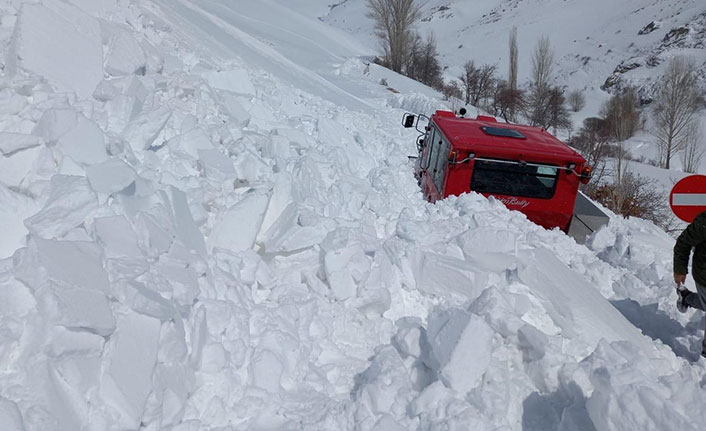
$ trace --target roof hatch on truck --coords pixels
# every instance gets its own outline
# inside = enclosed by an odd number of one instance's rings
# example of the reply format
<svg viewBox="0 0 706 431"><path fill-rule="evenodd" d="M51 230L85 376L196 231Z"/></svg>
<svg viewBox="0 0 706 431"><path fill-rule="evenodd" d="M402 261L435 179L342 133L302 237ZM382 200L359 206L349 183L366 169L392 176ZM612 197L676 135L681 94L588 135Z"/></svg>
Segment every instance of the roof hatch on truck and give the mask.
<svg viewBox="0 0 706 431"><path fill-rule="evenodd" d="M520 139L526 139L525 135L518 131L510 128L500 127L481 126L481 130L485 133L492 136L501 137L506 137Z"/></svg>

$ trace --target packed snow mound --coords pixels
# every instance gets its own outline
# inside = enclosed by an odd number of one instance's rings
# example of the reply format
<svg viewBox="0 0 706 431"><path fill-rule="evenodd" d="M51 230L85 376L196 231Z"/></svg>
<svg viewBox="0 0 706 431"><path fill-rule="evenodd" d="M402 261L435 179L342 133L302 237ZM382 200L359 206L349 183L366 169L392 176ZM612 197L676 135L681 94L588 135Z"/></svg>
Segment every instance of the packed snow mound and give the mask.
<svg viewBox="0 0 706 431"><path fill-rule="evenodd" d="M0 220L4 229L0 246L0 429L13 431L94 430L350 429L373 430L438 429L583 430L699 428L704 421L704 365L688 363L698 346L698 314L675 315L669 283L671 238L646 221L614 219L583 247L559 231L546 231L496 201L471 193L430 205L421 198L407 155L415 152L415 133L400 129L401 107L433 105L430 92L397 94L381 87L374 66L336 56L337 46L356 46L335 33L306 60L317 67L283 70L294 61L277 50L296 48L300 53L328 31L300 18L264 43L247 19L267 11L258 3L236 20L228 8L214 24L214 12L230 7L218 1L136 3L47 0L41 3L0 2L6 63L0 94ZM100 73L77 76L70 73L74 51L98 45ZM61 41L68 44L44 59L33 25L48 24L51 31L71 29ZM277 27L285 13L275 8L267 27ZM241 58L225 47L246 47Z"/></svg>

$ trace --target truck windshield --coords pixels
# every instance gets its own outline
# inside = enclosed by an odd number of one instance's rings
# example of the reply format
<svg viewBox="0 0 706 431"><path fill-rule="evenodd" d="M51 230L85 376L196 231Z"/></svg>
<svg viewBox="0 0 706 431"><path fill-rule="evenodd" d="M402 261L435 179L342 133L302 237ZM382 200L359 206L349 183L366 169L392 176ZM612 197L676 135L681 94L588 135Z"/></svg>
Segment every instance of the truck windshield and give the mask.
<svg viewBox="0 0 706 431"><path fill-rule="evenodd" d="M475 160L471 184L471 190L482 193L488 193L544 199L549 199L554 196L559 169L548 166L536 166L526 165L514 162Z"/></svg>

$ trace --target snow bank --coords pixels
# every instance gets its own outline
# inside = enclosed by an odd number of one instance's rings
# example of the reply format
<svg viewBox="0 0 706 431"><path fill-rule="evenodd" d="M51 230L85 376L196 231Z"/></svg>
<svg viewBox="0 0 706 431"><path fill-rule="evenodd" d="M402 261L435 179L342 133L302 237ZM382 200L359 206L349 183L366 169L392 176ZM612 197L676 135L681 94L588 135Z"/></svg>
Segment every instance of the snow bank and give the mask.
<svg viewBox="0 0 706 431"><path fill-rule="evenodd" d="M79 97L90 98L97 84L103 79L103 54L98 21L79 9L61 1L51 0L40 4L24 3L20 10L6 62L6 73L14 77L21 68L45 77L60 90L75 91Z"/></svg>
<svg viewBox="0 0 706 431"><path fill-rule="evenodd" d="M243 3L236 17L225 7L221 21L199 9L205 2L149 4L50 0L22 5L13 32L0 120L0 224L0 427L4 430L94 429L107 430L328 429L393 430L424 429L580 430L697 428L702 421L704 366L687 362L699 343L700 314L675 314L669 285L671 239L646 222L616 219L581 247L561 232L543 230L497 202L472 193L430 205L421 198L407 155L414 152L415 132L399 130L400 108L429 112L439 101L420 95L381 96L378 80L365 74L359 60L331 62L331 52L308 53L313 34L272 32L270 42L246 46L248 59L219 58L226 46L244 46L249 25L267 25L268 9L267 3ZM304 74L327 89L314 95L302 91L278 69L258 70L252 64L272 64L272 56L306 51L318 69ZM341 96L362 88L357 111L344 107ZM2 12L16 13L6 1ZM46 51L60 41L62 49Z"/></svg>

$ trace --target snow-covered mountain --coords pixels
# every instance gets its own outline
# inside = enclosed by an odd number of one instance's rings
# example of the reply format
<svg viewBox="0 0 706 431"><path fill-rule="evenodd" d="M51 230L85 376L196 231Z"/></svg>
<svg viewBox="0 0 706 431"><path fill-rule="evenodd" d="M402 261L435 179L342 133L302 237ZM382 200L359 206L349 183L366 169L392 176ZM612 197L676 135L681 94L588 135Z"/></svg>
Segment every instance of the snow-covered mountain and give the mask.
<svg viewBox="0 0 706 431"><path fill-rule="evenodd" d="M352 0L332 9L315 1L127 0L44 0L37 2L0 1L0 41L3 51L0 109L0 429L11 431L100 430L340 430L475 429L532 430L701 429L706 366L698 358L703 315L676 313L671 278L671 238L648 222L615 218L582 247L561 232L544 230L498 202L473 193L430 205L421 198L407 155L413 154L415 134L399 127L403 111L428 112L444 105L436 92L367 62L367 43L326 23Z"/></svg>
<svg viewBox="0 0 706 431"><path fill-rule="evenodd" d="M531 69L531 53L540 37L548 36L555 55L555 82L567 88L596 92L603 88L609 90L630 85L642 88L646 99L659 80L664 64L677 55L691 56L699 66L706 62L706 9L701 2L692 0L629 0L617 2L608 0L587 1L583 0L492 0L478 1L431 0L425 1L421 21L415 27L422 34L433 33L436 37L441 63L448 68L446 76L453 79L461 74L461 66L471 59L477 64L495 64L503 77L507 75L509 54L508 41L510 31L514 26L518 29L519 83L528 80ZM329 8L307 9L310 13L317 13L320 19L348 32L375 51L377 44L373 31L373 22L366 17L365 0L346 0ZM284 2L298 8L301 2Z"/></svg>
<svg viewBox="0 0 706 431"><path fill-rule="evenodd" d="M531 56L537 42L543 36L548 37L555 57L553 81L567 91L581 90L588 101L586 106L573 116L574 130L578 130L585 118L598 115L603 102L625 87L635 87L644 103L648 103L654 96L667 64L676 56L691 58L697 67L702 88L706 91L706 6L696 0L627 0L618 2L609 0L487 0L481 1L429 0L423 2L422 19L414 27L421 35L434 34L446 80L458 80L464 63L472 59L476 65L487 64L496 65L500 77L507 79L509 59L509 35L512 28L517 27L519 56L518 79L520 86L527 83L531 70ZM365 0L346 0L329 6L327 1L280 2L305 11L334 26L348 32L367 47L371 53L380 52L373 30L373 23L366 15ZM656 160L658 154L652 133L648 105L645 110L646 127L627 143L626 147L636 159ZM635 163L633 169L639 173L655 178L668 190L681 176L678 172L654 174L651 168ZM302 8L301 3L316 3L319 8ZM701 120L702 130L706 130L706 109ZM705 160L700 172L706 172Z"/></svg>

